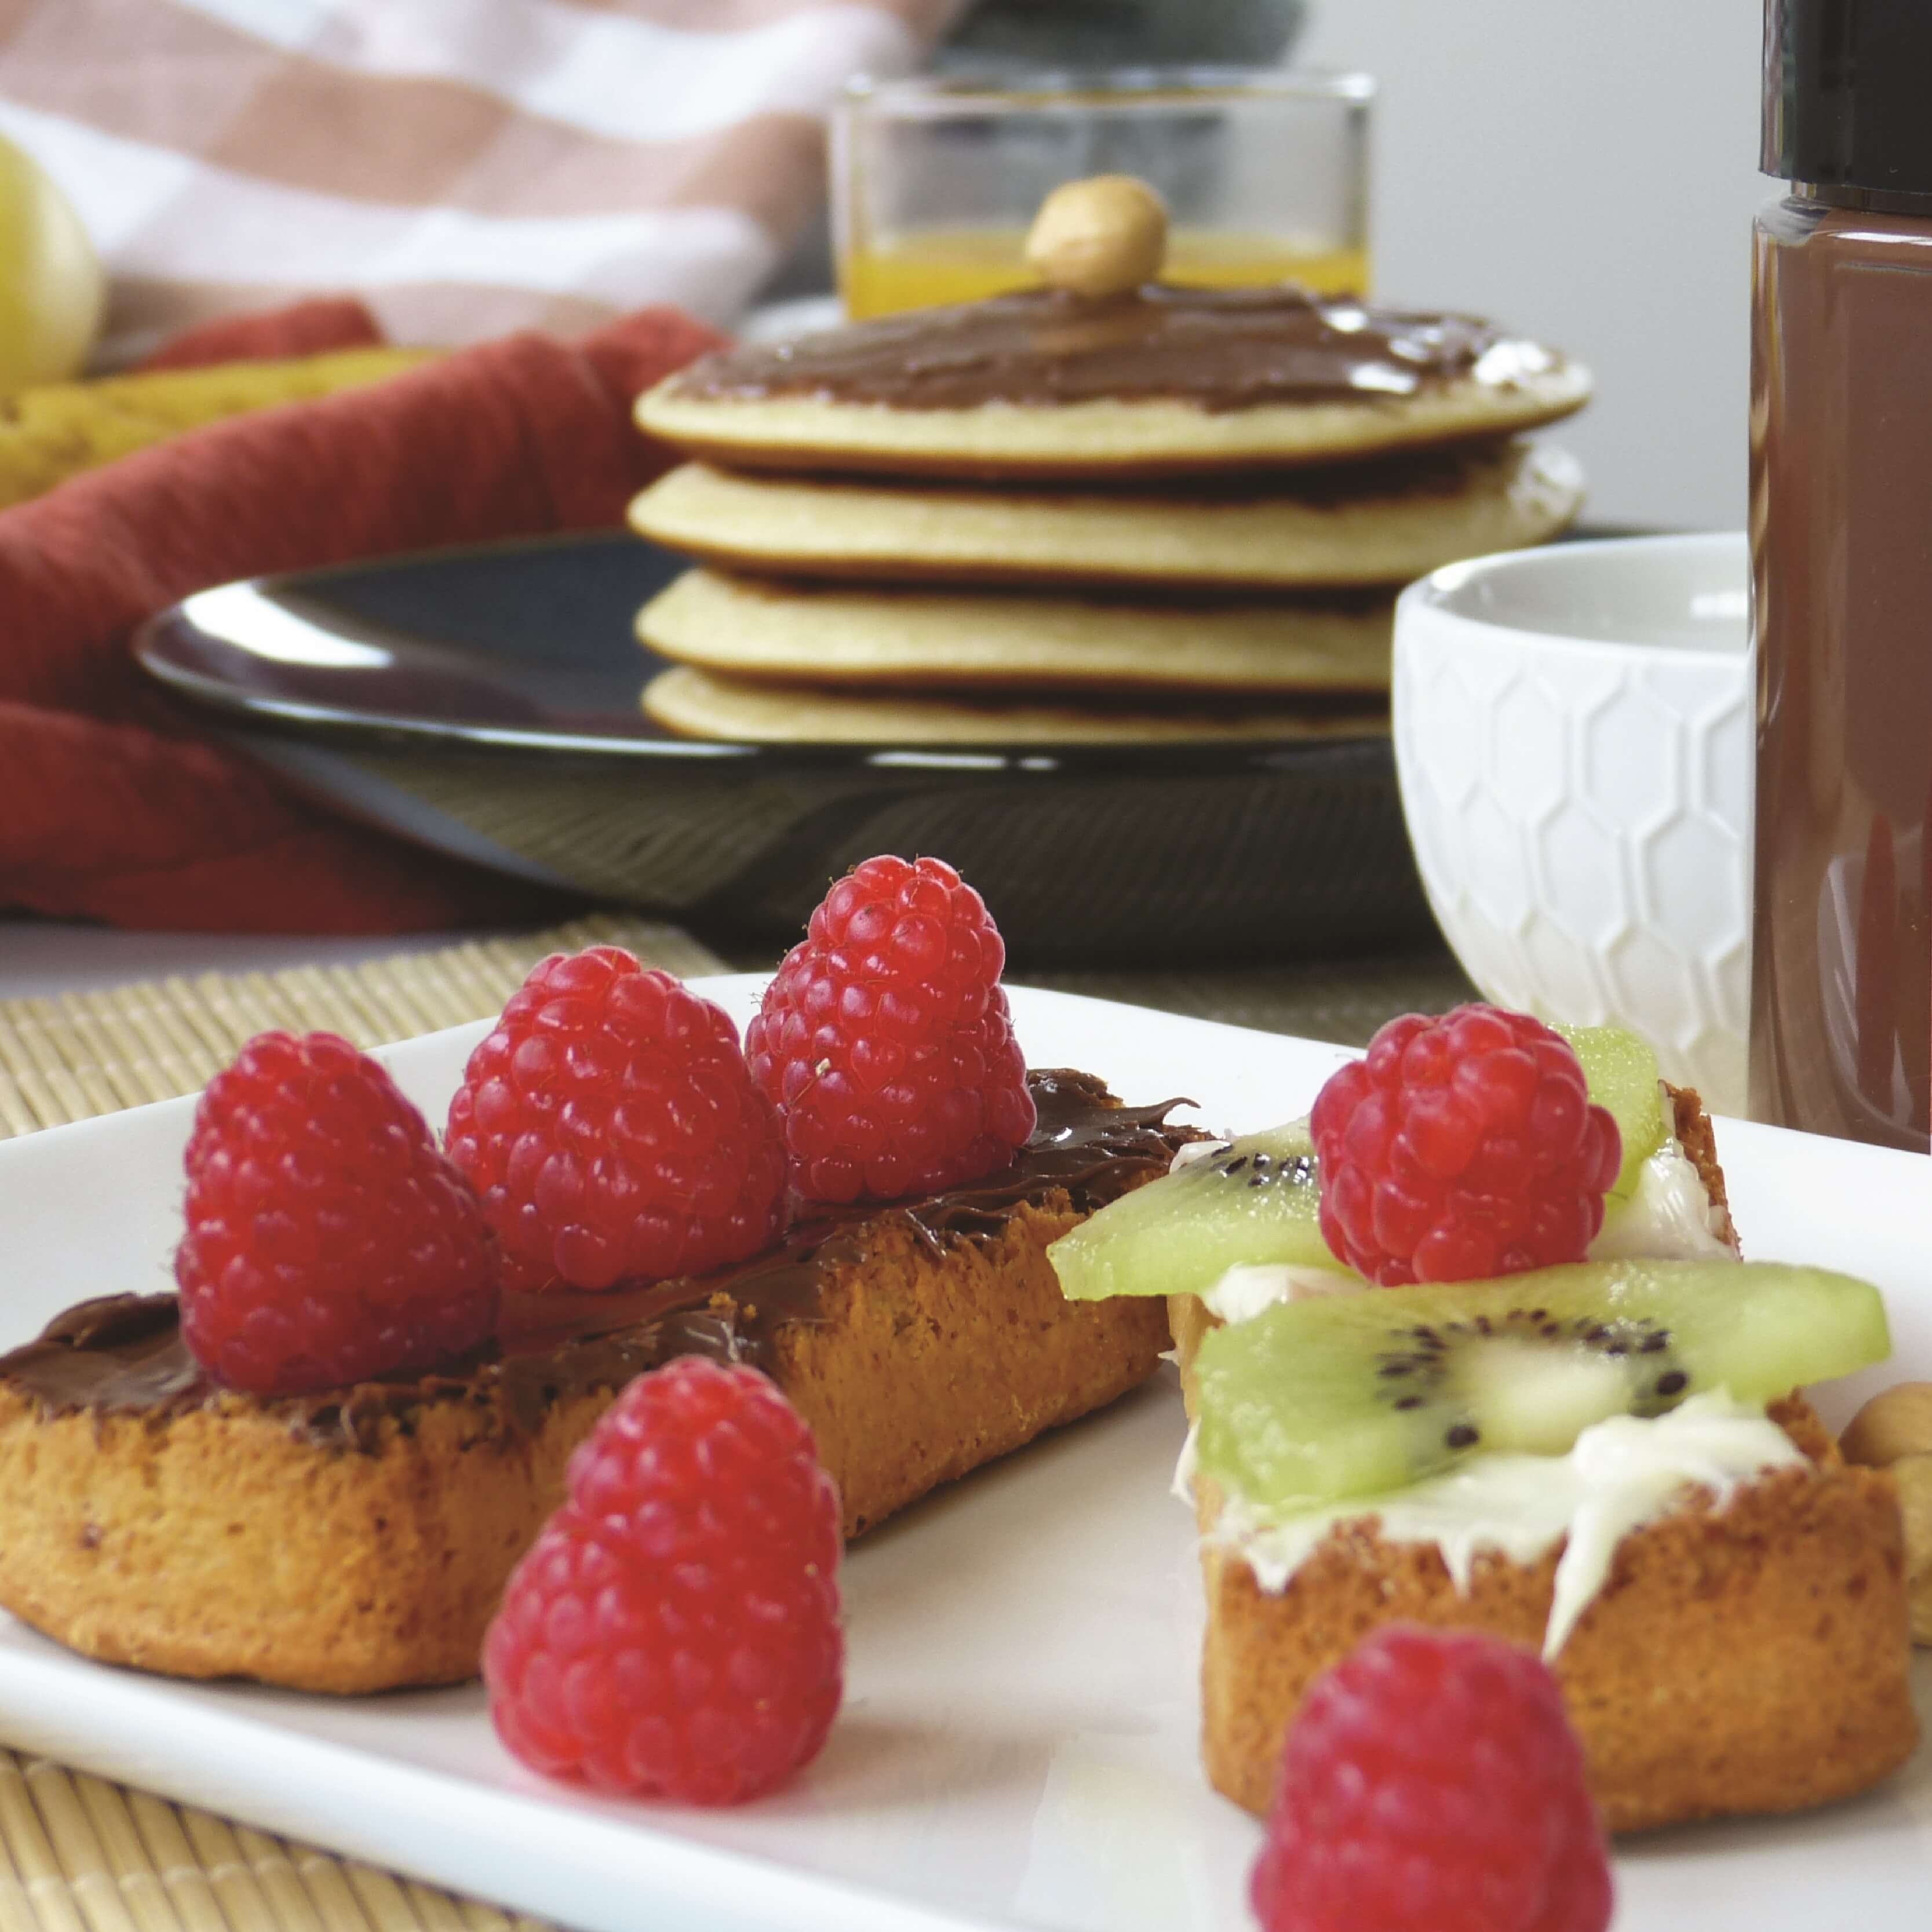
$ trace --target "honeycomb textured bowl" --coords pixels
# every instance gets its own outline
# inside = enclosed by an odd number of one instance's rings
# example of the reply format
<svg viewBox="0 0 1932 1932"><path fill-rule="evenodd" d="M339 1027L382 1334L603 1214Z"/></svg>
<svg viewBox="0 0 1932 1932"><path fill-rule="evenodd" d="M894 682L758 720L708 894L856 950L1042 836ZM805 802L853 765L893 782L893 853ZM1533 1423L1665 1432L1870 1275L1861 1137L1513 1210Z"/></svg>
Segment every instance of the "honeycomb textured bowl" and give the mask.
<svg viewBox="0 0 1932 1932"><path fill-rule="evenodd" d="M1431 908L1466 971L1489 999L1553 1021L1622 1025L1651 1040L1666 1078L1697 1086L1714 1111L1742 1112L1749 984L1753 716L1746 542L1741 534L1583 542L1450 565L1408 588L1397 605L1394 670L1394 742L1403 811Z"/></svg>

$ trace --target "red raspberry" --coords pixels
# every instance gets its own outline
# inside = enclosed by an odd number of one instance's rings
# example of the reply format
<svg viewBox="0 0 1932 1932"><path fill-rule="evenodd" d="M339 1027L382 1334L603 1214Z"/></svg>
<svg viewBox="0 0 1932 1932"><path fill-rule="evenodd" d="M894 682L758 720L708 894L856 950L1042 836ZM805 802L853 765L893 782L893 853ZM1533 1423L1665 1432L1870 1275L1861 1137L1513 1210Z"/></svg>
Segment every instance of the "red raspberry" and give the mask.
<svg viewBox="0 0 1932 1932"><path fill-rule="evenodd" d="M1612 1888L1604 1838L1586 1783L1583 1758L1552 1675L1535 1655L1484 1634L1391 1625L1376 1632L1310 1688L1288 1735L1263 1849L1251 1875L1250 1898L1264 1932L1604 1932L1612 1914Z"/></svg>
<svg viewBox="0 0 1932 1932"><path fill-rule="evenodd" d="M506 1252L506 1286L536 1292L564 1286L602 1291L625 1279L649 1280L708 1273L766 1248L783 1226L787 1164L777 1114L748 1076L734 1025L721 1010L618 947L598 945L574 956L554 955L538 964L471 1057L448 1114L447 1151L475 1186Z"/></svg>
<svg viewBox="0 0 1932 1932"><path fill-rule="evenodd" d="M195 1357L219 1382L268 1396L333 1387L386 1373L433 1368L475 1349L495 1330L500 1260L471 1190L436 1148L428 1126L379 1065L334 1034L268 1032L253 1038L202 1095L187 1150L186 1230L174 1261L184 1337Z"/></svg>
<svg viewBox="0 0 1932 1932"><path fill-rule="evenodd" d="M1558 1034L1528 1016L1472 1004L1436 1018L1414 1014L1390 1022L1375 1035L1364 1059L1342 1068L1324 1084L1312 1111L1311 1128L1321 1166L1320 1226L1328 1246L1340 1258L1379 1285L1486 1278L1581 1259L1602 1225L1604 1198L1622 1163L1621 1135L1609 1112L1588 1102L1586 1078L1574 1049Z"/></svg>
<svg viewBox="0 0 1932 1932"><path fill-rule="evenodd" d="M1000 978L1004 946L979 895L942 861L881 856L867 860L836 885L810 918L807 937L783 961L747 1034L747 1053L755 1078L781 1108L800 1192L817 1202L890 1199L958 1185L1006 1166L1033 1131L1036 1114Z"/></svg>
<svg viewBox="0 0 1932 1932"><path fill-rule="evenodd" d="M567 1499L514 1571L485 1642L482 1664L494 1723L507 1748L535 1769L604 1787L706 1805L736 1802L770 1791L818 1753L842 1697L843 1644L839 1620L840 1508L835 1485L817 1461L809 1430L781 1393L758 1371L687 1357L633 1382L571 1460Z"/></svg>

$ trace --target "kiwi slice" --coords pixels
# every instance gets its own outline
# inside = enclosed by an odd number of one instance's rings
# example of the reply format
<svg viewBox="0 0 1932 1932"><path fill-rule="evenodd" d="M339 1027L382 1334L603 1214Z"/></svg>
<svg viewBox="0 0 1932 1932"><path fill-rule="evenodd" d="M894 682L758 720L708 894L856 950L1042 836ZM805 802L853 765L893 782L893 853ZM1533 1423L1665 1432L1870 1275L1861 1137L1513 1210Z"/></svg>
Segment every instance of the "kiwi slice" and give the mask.
<svg viewBox="0 0 1932 1932"><path fill-rule="evenodd" d="M1574 1264L1493 1280L1362 1292L1285 1304L1208 1335L1198 1355L1200 1468L1261 1508L1289 1513L1402 1488L1480 1450L1561 1455L1590 1424L1618 1414L1656 1416L1696 1392L1722 1387L1741 1401L1764 1401L1885 1358L1890 1345L1882 1298L1867 1283L1816 1268L1766 1263L1633 1260Z"/></svg>
<svg viewBox="0 0 1932 1932"><path fill-rule="evenodd" d="M1206 1292L1236 1264L1286 1264L1352 1273L1327 1246L1318 1228L1318 1170L1305 1120L1241 1138L1211 1156L1197 1160L1109 1204L1048 1249L1064 1294L1072 1300ZM1578 1052L1593 1100L1611 1111L1622 1135L1624 1162L1612 1196L1625 1198L1634 1188L1642 1164L1664 1142L1665 1130L1657 1064L1650 1048L1636 1036L1610 1028L1557 1028Z"/></svg>
<svg viewBox="0 0 1932 1932"><path fill-rule="evenodd" d="M1664 1142L1666 1131L1658 1063L1652 1048L1637 1035L1612 1027L1558 1026L1553 1028L1570 1043L1582 1064L1592 1101L1606 1108L1616 1121L1622 1139L1622 1165L1610 1192L1612 1198L1626 1199L1635 1190L1642 1165Z"/></svg>
<svg viewBox="0 0 1932 1932"><path fill-rule="evenodd" d="M1317 1167L1305 1121L1242 1138L1112 1202L1048 1247L1064 1294L1072 1299L1206 1292L1232 1266L1246 1264L1286 1264L1347 1272L1323 1240L1318 1221Z"/></svg>

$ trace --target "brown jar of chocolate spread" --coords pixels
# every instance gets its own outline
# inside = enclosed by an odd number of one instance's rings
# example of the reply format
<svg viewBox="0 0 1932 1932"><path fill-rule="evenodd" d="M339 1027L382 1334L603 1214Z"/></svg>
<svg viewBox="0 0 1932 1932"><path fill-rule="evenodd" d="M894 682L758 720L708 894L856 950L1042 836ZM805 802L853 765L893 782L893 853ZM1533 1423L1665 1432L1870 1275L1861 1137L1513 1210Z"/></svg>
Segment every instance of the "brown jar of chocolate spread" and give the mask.
<svg viewBox="0 0 1932 1932"><path fill-rule="evenodd" d="M1752 374L1750 528L1759 699L1750 1108L1756 1118L1810 1130L1924 1151L1932 1076L1932 0L1766 0L1763 169L1791 184L1756 223Z"/></svg>

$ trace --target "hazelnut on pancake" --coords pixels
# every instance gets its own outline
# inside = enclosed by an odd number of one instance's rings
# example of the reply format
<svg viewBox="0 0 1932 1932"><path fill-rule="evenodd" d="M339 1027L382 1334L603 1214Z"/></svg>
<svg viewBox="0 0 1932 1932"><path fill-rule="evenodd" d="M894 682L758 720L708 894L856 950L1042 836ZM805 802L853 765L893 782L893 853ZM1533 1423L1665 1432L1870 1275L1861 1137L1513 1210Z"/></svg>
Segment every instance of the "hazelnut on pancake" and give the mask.
<svg viewBox="0 0 1932 1932"><path fill-rule="evenodd" d="M1098 301L1048 288L972 304L897 314L783 344L740 347L708 356L648 391L637 406L639 425L693 456L741 467L846 470L1011 481L1148 477L1335 462L1506 434L1571 414L1588 399L1589 375L1557 352L1468 316L1398 311L1316 296L1295 286L1200 290L1150 283L1130 293Z"/></svg>
<svg viewBox="0 0 1932 1932"><path fill-rule="evenodd" d="M1052 190L1041 204L1028 237L1024 257L1048 286L1094 298L1122 295L1159 276L1166 253L1168 212L1163 200L1148 183L1132 176L1107 175L1070 181Z"/></svg>
<svg viewBox="0 0 1932 1932"><path fill-rule="evenodd" d="M706 356L648 391L637 406L640 426L697 457L752 469L847 470L1019 482L1060 477L1114 479L1342 461L1438 444L1496 437L1570 413L1588 398L1588 374L1556 352L1472 317L1376 308L1352 298L1323 299L1294 284L1226 289L1174 287L1156 279L1165 248L1165 212L1150 190L1117 176L1067 184L1043 205L1028 249L1046 286L978 302L904 313L780 344L736 348Z"/></svg>
<svg viewBox="0 0 1932 1932"><path fill-rule="evenodd" d="M1044 287L940 309L916 309L797 340L706 355L638 399L638 424L693 456L756 470L877 470L892 476L950 476L1021 481L1049 477L1156 477L1234 467L1289 467L1498 436L1568 416L1590 398L1590 374L1558 352L1466 315L1427 315L1316 296L1304 288L1175 288L1157 280L1167 244L1167 212L1150 188L1125 176L1098 176L1055 189L1040 208L1025 250Z"/></svg>

